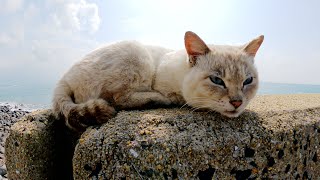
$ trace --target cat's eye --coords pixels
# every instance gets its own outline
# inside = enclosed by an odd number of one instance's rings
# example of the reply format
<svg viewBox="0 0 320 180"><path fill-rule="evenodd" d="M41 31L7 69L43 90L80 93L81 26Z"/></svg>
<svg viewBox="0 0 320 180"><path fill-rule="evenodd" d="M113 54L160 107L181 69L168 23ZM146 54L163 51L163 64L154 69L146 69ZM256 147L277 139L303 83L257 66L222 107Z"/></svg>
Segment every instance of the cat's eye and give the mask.
<svg viewBox="0 0 320 180"><path fill-rule="evenodd" d="M214 76L210 76L210 80L215 84L225 87L226 87L224 82L221 78Z"/></svg>
<svg viewBox="0 0 320 180"><path fill-rule="evenodd" d="M254 78L250 77L248 78L243 82L243 86L247 85L252 83L253 79Z"/></svg>

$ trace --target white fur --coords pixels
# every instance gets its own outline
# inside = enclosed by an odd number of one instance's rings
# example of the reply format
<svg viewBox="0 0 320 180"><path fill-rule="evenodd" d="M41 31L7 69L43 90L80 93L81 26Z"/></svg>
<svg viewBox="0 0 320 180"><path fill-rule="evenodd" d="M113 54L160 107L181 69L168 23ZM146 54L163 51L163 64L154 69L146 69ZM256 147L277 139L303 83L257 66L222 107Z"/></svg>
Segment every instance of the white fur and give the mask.
<svg viewBox="0 0 320 180"><path fill-rule="evenodd" d="M108 117L113 113L114 109L107 103L111 103L121 109L129 108L142 107L151 102L167 105L172 104L182 105L186 103L196 108L204 108L220 112L222 114L231 117L238 116L253 97L255 95L258 83L258 75L253 63L253 57L264 39L262 38L254 40L246 46L207 46L198 36L191 32L186 32L186 46L187 50L180 50L176 51L160 47L143 45L135 41L125 41L112 44L99 48L90 53L72 67L63 77L59 82L55 90L53 101L53 109L56 114L62 114L68 119L70 119L70 111L74 112L79 110L79 115L73 115L79 117L89 112L80 112L82 110L90 111L93 116L97 113L106 113L100 117ZM220 77L226 84L227 88L221 87L211 81L209 77L217 74L220 70L224 72L224 75ZM243 102L241 106L237 109L230 104L233 98L240 98ZM242 83L250 76L254 77L253 83L243 87ZM198 56L197 51L204 53ZM187 53L194 53L189 61L191 55ZM250 51L250 55L245 51Z"/></svg>

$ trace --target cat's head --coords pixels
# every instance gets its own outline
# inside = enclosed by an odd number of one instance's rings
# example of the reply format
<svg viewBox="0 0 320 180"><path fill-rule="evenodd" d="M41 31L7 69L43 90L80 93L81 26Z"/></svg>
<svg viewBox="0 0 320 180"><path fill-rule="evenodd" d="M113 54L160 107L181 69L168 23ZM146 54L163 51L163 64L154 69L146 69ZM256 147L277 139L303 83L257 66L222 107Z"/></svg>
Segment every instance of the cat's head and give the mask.
<svg viewBox="0 0 320 180"><path fill-rule="evenodd" d="M185 44L186 50L189 56L190 70L184 78L182 92L187 104L197 109L209 109L220 113L228 117L237 117L242 113L249 102L256 94L258 87L258 74L254 64L254 58L259 48L263 41L264 36L261 36L242 46L222 46L206 45L203 40L193 32L188 31L185 35Z"/></svg>

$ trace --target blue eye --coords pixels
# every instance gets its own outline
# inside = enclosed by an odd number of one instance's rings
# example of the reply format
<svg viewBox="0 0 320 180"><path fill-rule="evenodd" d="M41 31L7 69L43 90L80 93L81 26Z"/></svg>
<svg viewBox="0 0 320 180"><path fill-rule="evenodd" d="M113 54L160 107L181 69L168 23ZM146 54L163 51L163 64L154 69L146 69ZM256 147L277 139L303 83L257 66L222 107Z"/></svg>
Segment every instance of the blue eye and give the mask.
<svg viewBox="0 0 320 180"><path fill-rule="evenodd" d="M243 86L247 85L252 83L253 79L254 78L250 77L248 78L243 82Z"/></svg>
<svg viewBox="0 0 320 180"><path fill-rule="evenodd" d="M221 78L214 76L210 76L210 80L215 84L225 87L226 87L224 82Z"/></svg>

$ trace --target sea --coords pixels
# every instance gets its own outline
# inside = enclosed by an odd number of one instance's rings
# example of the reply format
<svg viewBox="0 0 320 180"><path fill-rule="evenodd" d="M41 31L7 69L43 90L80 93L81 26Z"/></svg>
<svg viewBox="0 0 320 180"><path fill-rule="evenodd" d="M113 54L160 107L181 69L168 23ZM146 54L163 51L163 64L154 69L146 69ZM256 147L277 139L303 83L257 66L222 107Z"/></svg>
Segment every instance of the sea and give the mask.
<svg viewBox="0 0 320 180"><path fill-rule="evenodd" d="M9 105L13 107L17 107L28 110L38 109L42 109L50 107L54 86L54 84L41 84L43 85L36 84L32 84L24 85L21 83L13 84L15 83L0 83L0 105ZM320 93L320 85L314 85L292 84L277 83L265 82L261 82L258 92L259 95L284 94L301 94L316 93Z"/></svg>

